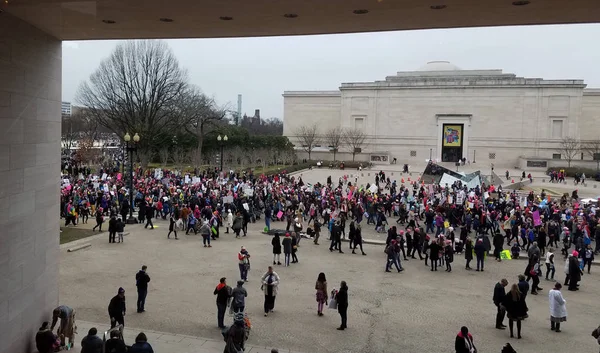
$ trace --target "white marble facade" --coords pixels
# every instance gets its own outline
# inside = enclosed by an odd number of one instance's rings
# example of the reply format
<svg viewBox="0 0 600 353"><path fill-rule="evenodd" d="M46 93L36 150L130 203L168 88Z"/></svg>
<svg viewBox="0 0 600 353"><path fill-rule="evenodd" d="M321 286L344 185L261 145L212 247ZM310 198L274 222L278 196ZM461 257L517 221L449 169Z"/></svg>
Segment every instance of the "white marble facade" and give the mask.
<svg viewBox="0 0 600 353"><path fill-rule="evenodd" d="M35 334L43 321L51 320L52 309L58 305L59 220L59 189L60 161L62 42L29 24L4 12L0 16L0 323L0 353L29 353L35 351Z"/></svg>
<svg viewBox="0 0 600 353"><path fill-rule="evenodd" d="M417 71L400 72L381 81L358 83L342 83L338 91L284 91L284 134L299 146L295 133L299 125L318 124L322 133L334 127L363 129L368 136L363 152L357 159L368 160L373 156L384 155L398 159L398 163L424 162L431 155L433 159L445 159L441 133L444 124L463 124L461 153L467 160L502 166L515 166L520 156L549 159L556 153L562 138L567 136L585 140L600 139L600 127L595 123L600 115L600 90L587 89L583 80L553 80L520 77L497 70L462 70L447 62L429 62Z"/></svg>

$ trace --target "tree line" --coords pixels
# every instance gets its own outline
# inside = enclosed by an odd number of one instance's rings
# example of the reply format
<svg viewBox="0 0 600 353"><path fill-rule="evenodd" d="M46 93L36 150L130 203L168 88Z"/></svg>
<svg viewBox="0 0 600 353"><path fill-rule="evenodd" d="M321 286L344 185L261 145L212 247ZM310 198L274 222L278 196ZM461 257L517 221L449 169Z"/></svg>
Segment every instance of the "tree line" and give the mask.
<svg viewBox="0 0 600 353"><path fill-rule="evenodd" d="M181 67L173 52L164 41L157 40L127 41L119 44L107 59L103 60L97 70L77 89L76 102L84 107L84 129L96 124L122 138L127 133L140 135L140 140L136 145L136 155L142 165L147 166L150 161L158 158L161 162L182 165L190 163L197 167L212 162L221 149L217 139L217 135L228 136L228 141L222 140L224 159L239 166L251 166L293 161L293 147L286 137L274 135L283 128L277 119L270 119L265 122L242 121L242 126L231 125L235 114L227 104L221 105L189 82L187 71ZM263 136L263 132L270 135Z"/></svg>
<svg viewBox="0 0 600 353"><path fill-rule="evenodd" d="M306 126L299 126L294 132L295 137L298 139L301 149L307 153L310 161L312 152L315 148L322 144L326 144L333 154L333 160L336 161L336 155L342 148L346 148L349 153L352 153L352 159L354 162L356 154L361 153L367 137L364 131L356 128L352 129L332 128L321 133L317 124Z"/></svg>

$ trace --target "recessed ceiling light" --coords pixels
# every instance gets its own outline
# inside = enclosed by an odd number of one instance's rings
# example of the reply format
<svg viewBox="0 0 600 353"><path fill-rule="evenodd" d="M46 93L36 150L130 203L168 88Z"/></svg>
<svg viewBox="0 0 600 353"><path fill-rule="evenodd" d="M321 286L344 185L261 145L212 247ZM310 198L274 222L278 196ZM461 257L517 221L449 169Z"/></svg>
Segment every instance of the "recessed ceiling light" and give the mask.
<svg viewBox="0 0 600 353"><path fill-rule="evenodd" d="M174 22L174 20L170 18L160 18L159 20L163 22L168 22L166 23Z"/></svg>
<svg viewBox="0 0 600 353"><path fill-rule="evenodd" d="M444 9L448 6L446 5L433 5L429 7L434 10L439 10Z"/></svg>
<svg viewBox="0 0 600 353"><path fill-rule="evenodd" d="M514 1L511 3L515 6L522 6L530 4L530 1L528 0L516 0L518 1Z"/></svg>
<svg viewBox="0 0 600 353"><path fill-rule="evenodd" d="M353 13L359 15L363 14L367 14L369 11L370 10L362 9L357 9L359 10L354 10Z"/></svg>
<svg viewBox="0 0 600 353"><path fill-rule="evenodd" d="M222 16L218 18L222 19L220 20L228 21L233 20L233 17L227 16Z"/></svg>
<svg viewBox="0 0 600 353"><path fill-rule="evenodd" d="M113 20L102 20L103 23L110 24L114 24L117 23Z"/></svg>
<svg viewBox="0 0 600 353"><path fill-rule="evenodd" d="M284 17L287 18L296 18L299 16L296 14L292 13L291 13L284 14Z"/></svg>

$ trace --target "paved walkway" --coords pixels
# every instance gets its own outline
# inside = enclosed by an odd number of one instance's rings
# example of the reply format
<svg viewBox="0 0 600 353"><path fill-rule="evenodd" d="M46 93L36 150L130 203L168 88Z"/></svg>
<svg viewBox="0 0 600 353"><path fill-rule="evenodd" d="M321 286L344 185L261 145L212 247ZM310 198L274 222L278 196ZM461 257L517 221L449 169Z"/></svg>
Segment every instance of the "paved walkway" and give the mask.
<svg viewBox="0 0 600 353"><path fill-rule="evenodd" d="M124 339L127 345L131 345L135 342L135 338L140 332L144 332L155 353L222 353L225 345L224 341L184 335L161 332L136 328L132 328L126 327L124 331ZM80 343L82 339L92 327L96 327L99 331L98 336L102 338L103 334L109 327L108 325L89 322L87 321L77 320L78 332L76 339L76 345L72 353L80 353ZM246 345L245 353L270 353L272 348L277 347L266 347L262 346ZM280 353L301 353L296 351L291 351L288 349L277 348Z"/></svg>

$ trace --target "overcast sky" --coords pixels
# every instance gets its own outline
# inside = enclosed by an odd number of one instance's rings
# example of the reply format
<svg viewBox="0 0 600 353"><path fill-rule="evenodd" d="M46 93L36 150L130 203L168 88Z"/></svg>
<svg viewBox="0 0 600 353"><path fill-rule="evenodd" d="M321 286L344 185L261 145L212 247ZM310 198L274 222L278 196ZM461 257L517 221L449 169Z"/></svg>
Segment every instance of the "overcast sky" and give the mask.
<svg viewBox="0 0 600 353"><path fill-rule="evenodd" d="M230 104L233 109L237 106L237 94L243 94L243 112L252 115L255 109L261 109L261 118L273 117L283 118L283 90L336 90L342 82L360 82L380 80L399 71L415 70L429 61L447 60L463 69L499 69L522 76L550 79L584 79L589 87L600 87L600 46L594 45L600 36L600 25L587 25L511 27L388 32L336 35L224 39L167 40L182 65L189 71L190 81L198 86L208 95L215 97L220 104ZM85 42L65 42L63 46L63 101L73 101L78 85L89 77L103 59L109 55L119 41L89 41Z"/></svg>

